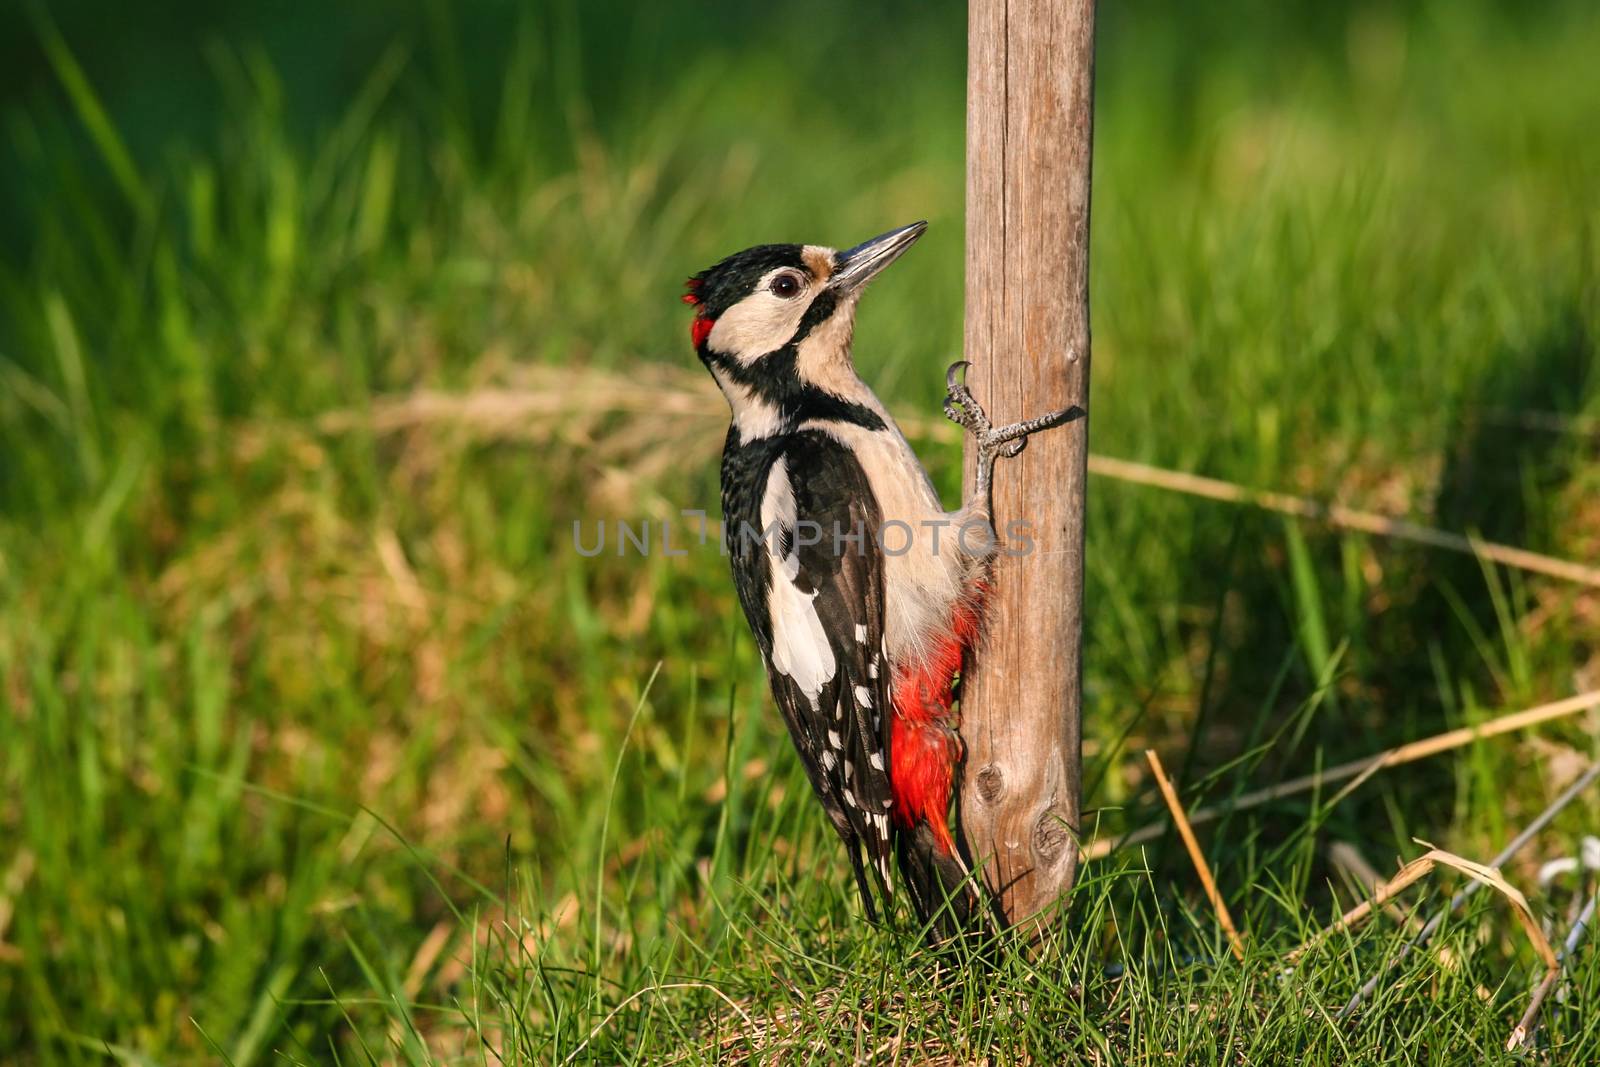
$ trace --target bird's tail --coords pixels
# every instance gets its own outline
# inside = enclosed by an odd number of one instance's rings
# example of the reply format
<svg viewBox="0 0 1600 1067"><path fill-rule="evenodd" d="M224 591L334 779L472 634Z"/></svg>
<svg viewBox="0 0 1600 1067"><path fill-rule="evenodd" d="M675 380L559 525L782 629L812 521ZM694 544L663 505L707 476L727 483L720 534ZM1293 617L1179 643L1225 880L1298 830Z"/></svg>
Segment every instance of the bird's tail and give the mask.
<svg viewBox="0 0 1600 1067"><path fill-rule="evenodd" d="M983 888L957 853L945 848L927 821L919 821L912 829L900 829L896 836L896 849L902 880L919 921L926 927L929 942L936 946L947 946L978 937L993 929Z"/></svg>

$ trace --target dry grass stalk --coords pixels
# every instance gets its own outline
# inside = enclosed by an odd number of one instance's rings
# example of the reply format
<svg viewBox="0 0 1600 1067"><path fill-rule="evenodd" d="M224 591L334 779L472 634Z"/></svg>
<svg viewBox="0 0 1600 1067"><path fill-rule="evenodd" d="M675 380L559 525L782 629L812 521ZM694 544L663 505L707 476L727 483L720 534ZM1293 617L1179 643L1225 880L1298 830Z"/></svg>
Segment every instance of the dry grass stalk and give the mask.
<svg viewBox="0 0 1600 1067"><path fill-rule="evenodd" d="M1394 877L1378 888L1372 897L1349 911L1331 926L1322 931L1288 954L1287 960L1291 963L1336 933L1349 928L1362 921L1376 909L1441 865L1454 869L1500 893L1511 906L1513 914L1545 966L1544 975L1535 989L1528 1008L1509 1036L1505 1047L1509 1052L1524 1044L1540 1007L1560 976L1561 962L1539 925L1524 895L1507 881L1496 868L1482 865L1441 849L1435 848L1404 865Z"/></svg>
<svg viewBox="0 0 1600 1067"><path fill-rule="evenodd" d="M1497 870L1509 861L1579 795L1600 777L1600 763L1594 763L1572 783L1537 816L1505 845L1488 865ZM1432 916L1417 935L1405 944L1387 966L1391 969L1405 959L1413 949L1427 944L1446 916L1455 912L1483 885L1474 880L1452 896L1447 905ZM1350 999L1338 1013L1338 1018L1344 1018L1375 990L1385 971L1381 970L1370 978Z"/></svg>
<svg viewBox="0 0 1600 1067"><path fill-rule="evenodd" d="M1523 928L1547 969L1557 967L1557 958L1522 893L1507 882L1497 869L1477 863L1441 849L1433 848L1422 856L1405 864L1395 876L1378 888L1372 897L1351 909L1336 922L1289 953L1286 959L1291 963L1329 937L1362 921L1373 911L1440 865L1450 867L1499 892L1512 906L1513 913Z"/></svg>
<svg viewBox="0 0 1600 1067"><path fill-rule="evenodd" d="M1334 842L1327 851L1330 864L1342 871L1364 894L1370 896L1388 880L1373 867L1355 845L1345 842ZM1423 921L1390 899L1382 908L1391 919L1414 936L1423 929ZM1460 961L1449 947L1441 946L1434 951L1434 955L1442 968L1452 973L1460 972ZM1494 994L1479 983L1474 990L1480 1000L1487 1002Z"/></svg>
<svg viewBox="0 0 1600 1067"><path fill-rule="evenodd" d="M1526 1045L1531 1037L1543 1002L1555 986L1561 972L1557 970L1546 974L1536 986L1531 996L1529 1006L1508 1039L1506 1047L1508 1051L1514 1051ZM1573 955L1592 921L1600 895L1591 894L1578 917L1570 929L1558 961L1559 965L1564 965Z"/></svg>
<svg viewBox="0 0 1600 1067"><path fill-rule="evenodd" d="M1542 1004L1560 977L1561 972L1559 962L1556 967L1548 970L1534 989L1529 1005L1524 1014L1513 1029L1505 1046L1507 1051L1515 1051L1525 1045L1535 1023Z"/></svg>
<svg viewBox="0 0 1600 1067"><path fill-rule="evenodd" d="M405 396L377 399L368 411L331 411L316 420L319 431L334 434L360 429L385 434L456 421L486 435L542 439L558 436L604 446L609 457L630 451L640 463L650 455L674 454L674 466L685 460L677 448L714 451L719 435L707 429L663 426L661 415L711 425L725 417L725 408L713 385L697 372L647 362L627 373L589 367L526 367L520 372L526 383L517 387L486 387L458 394L424 390ZM1091 453L1086 462L1091 474L1229 503L1245 504L1338 527L1472 555L1514 568L1600 588L1600 568L1387 516L1284 493L1254 489L1226 481ZM957 429L938 420L915 415L896 417L908 436L947 441L958 440ZM599 421L614 414L639 418L643 424L591 436Z"/></svg>
<svg viewBox="0 0 1600 1067"><path fill-rule="evenodd" d="M1219 923L1228 938L1231 950L1239 962L1244 960L1243 943L1200 848L1174 788L1165 772L1158 755L1153 749L1147 749L1145 755L1195 867Z"/></svg>
<svg viewBox="0 0 1600 1067"><path fill-rule="evenodd" d="M1247 504L1275 512L1328 523L1333 526L1469 554L1510 567L1600 588L1600 568L1382 515L1282 493L1252 489L1229 482L1109 457L1090 455L1087 467L1092 473L1230 503Z"/></svg>
<svg viewBox="0 0 1600 1067"><path fill-rule="evenodd" d="M1356 846L1347 842L1335 841L1328 847L1328 857L1330 864L1343 873L1366 897L1373 894L1388 880L1374 868ZM1414 934L1422 928L1422 922L1392 901L1383 906L1391 919L1401 925L1410 927Z"/></svg>
<svg viewBox="0 0 1600 1067"><path fill-rule="evenodd" d="M1511 906L1513 914L1545 966L1545 972L1523 1017L1513 1029L1506 1043L1507 1050L1514 1050L1523 1044L1540 1006L1559 976L1561 963L1536 919L1524 895L1507 881L1496 868L1485 866L1436 848L1404 865L1396 876L1380 887L1371 898L1350 910L1335 923L1311 938L1285 957L1291 963L1336 933L1354 926L1399 893L1441 865L1454 869L1500 893Z"/></svg>
<svg viewBox="0 0 1600 1067"><path fill-rule="evenodd" d="M1376 755L1344 763L1320 772L1291 779L1277 785L1245 793L1232 802L1201 808L1188 815L1191 824L1211 821L1225 814L1248 809L1337 782L1429 757L1476 741L1536 725L1600 705L1600 690L1595 690L1498 717L1472 727L1463 727L1389 749ZM1154 839L1163 832L1165 823L1152 823L1117 840L1101 839L1092 841L1084 853L1085 860L1098 860L1117 848Z"/></svg>

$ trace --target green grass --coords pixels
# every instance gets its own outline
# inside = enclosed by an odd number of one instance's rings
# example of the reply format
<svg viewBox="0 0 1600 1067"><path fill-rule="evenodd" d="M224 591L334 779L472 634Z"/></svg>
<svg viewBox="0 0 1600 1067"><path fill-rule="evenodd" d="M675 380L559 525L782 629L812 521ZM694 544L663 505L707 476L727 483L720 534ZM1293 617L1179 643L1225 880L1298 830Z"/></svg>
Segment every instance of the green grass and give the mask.
<svg viewBox="0 0 1600 1067"><path fill-rule="evenodd" d="M1281 955L1354 899L1327 864L1330 843L1355 842L1381 871L1433 844L1486 860L1595 755L1592 716L1481 744L1370 780L1335 806L1325 794L1237 815L1201 836L1251 953L1230 959L1176 839L1087 868L1053 944L984 972L932 961L910 928L868 929L775 716L718 555L579 558L572 520L659 518L715 502L715 420L629 416L384 420L406 396L550 389L550 367L621 389L691 365L680 279L729 251L768 239L846 243L922 216L934 229L865 301L856 345L865 374L898 410L933 415L961 334L964 16L958 6L752 10L564 3L521 19L494 6L425 6L353 41L360 78L312 81L288 39L323 54L355 30L302 11L264 37L237 28L180 38L136 71L185 87L181 116L148 105L82 16L20 20L41 80L4 98L3 182L18 236L0 257L0 1062L568 1062L831 1060L1248 1063L1452 1062L1497 1057L1538 970L1504 908L1483 893L1444 933L1458 969L1419 955L1351 1022L1330 1016L1399 943L1388 917L1324 947L1285 978ZM1345 502L1578 560L1600 559L1600 395L1599 18L1582 2L1503 12L1475 3L1421 3L1353 11L1241 1L1199 15L1153 3L1105 4L1100 42L1093 248L1095 451ZM1143 824L1160 808L1137 752L1160 747L1192 805L1600 683L1600 602L1593 593L1421 549L1098 479L1090 495L1085 804L1105 832ZM1544 1015L1551 1062L1590 1062L1600 1053L1600 954L1588 947ZM1600 805L1586 796L1506 870L1561 935L1574 886L1535 892L1537 863L1573 852ZM927 459L952 500L959 472L954 446L926 442ZM1405 897L1429 911L1451 888L1437 879Z"/></svg>

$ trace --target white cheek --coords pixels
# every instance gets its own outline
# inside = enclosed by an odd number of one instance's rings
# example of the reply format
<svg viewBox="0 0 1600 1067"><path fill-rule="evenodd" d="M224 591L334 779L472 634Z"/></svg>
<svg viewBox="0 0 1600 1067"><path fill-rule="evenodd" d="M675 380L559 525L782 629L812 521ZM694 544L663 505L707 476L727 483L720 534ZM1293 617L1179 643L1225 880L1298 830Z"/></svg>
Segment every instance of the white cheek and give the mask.
<svg viewBox="0 0 1600 1067"><path fill-rule="evenodd" d="M734 356L743 362L750 362L777 349L792 338L809 303L804 297L785 300L766 292L758 292L730 308L718 318L708 337L711 350Z"/></svg>

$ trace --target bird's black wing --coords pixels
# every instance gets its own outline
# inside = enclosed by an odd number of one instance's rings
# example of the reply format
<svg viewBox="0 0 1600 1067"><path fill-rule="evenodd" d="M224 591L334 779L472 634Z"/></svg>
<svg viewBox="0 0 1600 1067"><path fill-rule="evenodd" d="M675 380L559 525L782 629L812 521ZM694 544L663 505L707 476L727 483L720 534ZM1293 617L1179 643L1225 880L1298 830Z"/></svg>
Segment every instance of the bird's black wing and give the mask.
<svg viewBox="0 0 1600 1067"><path fill-rule="evenodd" d="M767 665L772 690L814 790L847 849L869 917L876 914L861 856L863 849L885 895L889 894L892 832L889 811L892 801L884 727L888 695L883 653L884 602L882 558L876 541L881 514L863 469L849 450L825 432L807 431L740 446L724 458L724 518L736 582L748 618Z"/></svg>

